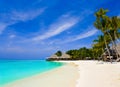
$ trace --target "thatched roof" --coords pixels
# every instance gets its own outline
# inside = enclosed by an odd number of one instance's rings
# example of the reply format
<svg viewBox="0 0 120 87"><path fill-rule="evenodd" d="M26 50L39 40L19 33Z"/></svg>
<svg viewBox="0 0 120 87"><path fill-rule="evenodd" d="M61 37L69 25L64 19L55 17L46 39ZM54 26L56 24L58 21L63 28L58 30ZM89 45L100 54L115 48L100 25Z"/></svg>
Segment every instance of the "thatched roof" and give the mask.
<svg viewBox="0 0 120 87"><path fill-rule="evenodd" d="M70 58L70 55L66 54L67 53L62 53L62 56L59 58Z"/></svg>
<svg viewBox="0 0 120 87"><path fill-rule="evenodd" d="M62 56L59 57L56 55L55 54L49 57L50 58L70 58L70 55L66 54L67 53L62 53Z"/></svg>
<svg viewBox="0 0 120 87"><path fill-rule="evenodd" d="M55 55L53 55L48 58L58 58L58 56L54 54Z"/></svg>

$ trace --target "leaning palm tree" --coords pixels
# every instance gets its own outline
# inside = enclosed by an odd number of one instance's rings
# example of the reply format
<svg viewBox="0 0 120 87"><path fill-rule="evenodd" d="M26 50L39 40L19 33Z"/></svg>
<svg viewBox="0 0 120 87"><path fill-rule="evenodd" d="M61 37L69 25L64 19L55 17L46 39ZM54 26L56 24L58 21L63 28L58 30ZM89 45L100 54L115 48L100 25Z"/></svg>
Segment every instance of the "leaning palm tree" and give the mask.
<svg viewBox="0 0 120 87"><path fill-rule="evenodd" d="M107 42L107 38L105 36L107 36L107 28L109 25L109 23L107 22L110 22L105 20L109 18L106 16L106 14L108 11L109 10L105 10L101 8L98 12L95 13L96 19L95 23L94 21L94 26L104 34L104 39L105 44L107 51L109 55L109 59L110 57L110 53L109 48ZM112 60L111 59L111 61L112 61Z"/></svg>
<svg viewBox="0 0 120 87"><path fill-rule="evenodd" d="M120 42L119 37L120 39L119 35L120 25L120 18L116 17L118 16L114 16L110 19L112 20L111 24L111 28L110 29L114 31L114 35L116 41L117 39L119 43Z"/></svg>
<svg viewBox="0 0 120 87"><path fill-rule="evenodd" d="M92 42L94 42L93 47L97 54L100 54L97 56L100 56L104 53L105 49L105 44L104 37L108 39L106 39L107 46L110 42L110 38L109 38L107 34L107 36L99 35L97 39Z"/></svg>
<svg viewBox="0 0 120 87"><path fill-rule="evenodd" d="M119 38L119 32L118 32L120 24L119 23L120 19L118 18L116 17L118 16L114 16L111 18L108 17L106 20L107 21L109 26L107 26L107 34L110 36L113 49L115 49L117 56L118 59L118 53L120 55L116 46L116 41L118 40L120 43Z"/></svg>
<svg viewBox="0 0 120 87"><path fill-rule="evenodd" d="M115 32L114 34L115 31L113 30L111 30L108 32L111 39L112 45L112 49L114 49L116 53L117 58L118 60L118 58L120 54L119 54L116 41L117 39L119 39L114 36ZM116 32L116 34L117 34L117 33Z"/></svg>
<svg viewBox="0 0 120 87"><path fill-rule="evenodd" d="M99 35L97 39L92 42L95 42L96 46L100 47L102 50L102 52L104 52L105 46L104 40L104 36L103 35Z"/></svg>

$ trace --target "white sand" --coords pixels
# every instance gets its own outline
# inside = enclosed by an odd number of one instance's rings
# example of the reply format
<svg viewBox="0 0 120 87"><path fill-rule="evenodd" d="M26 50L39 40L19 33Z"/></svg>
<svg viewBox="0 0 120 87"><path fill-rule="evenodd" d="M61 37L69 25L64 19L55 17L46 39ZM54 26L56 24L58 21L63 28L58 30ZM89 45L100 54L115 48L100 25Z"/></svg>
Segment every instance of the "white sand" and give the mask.
<svg viewBox="0 0 120 87"><path fill-rule="evenodd" d="M77 82L78 76L79 78L78 67L74 64L67 64L61 67L47 72L42 74L31 77L16 81L5 86L3 87L75 87Z"/></svg>
<svg viewBox="0 0 120 87"><path fill-rule="evenodd" d="M80 73L80 77L79 82L77 86L78 87L120 87L120 63L116 63L110 64L112 63L102 63L95 61L97 62L93 61L83 62L85 61L78 63L80 65L79 67Z"/></svg>
<svg viewBox="0 0 120 87"><path fill-rule="evenodd" d="M77 87L120 87L120 63L114 63L112 64L108 62L109 63L94 61L70 61L68 62L73 62L78 65L79 69L79 72L80 76L78 80L78 82L76 86ZM61 61L64 62L66 61Z"/></svg>
<svg viewBox="0 0 120 87"><path fill-rule="evenodd" d="M40 75L35 76L21 80L17 81L6 86L4 87L120 87L120 63L112 63L114 64L108 63L104 63L96 61L61 61L64 62L71 63L62 67ZM77 68L78 66L79 68L79 69ZM79 76L78 74L79 71ZM77 83L76 81L77 79ZM76 64L78 65L75 65Z"/></svg>

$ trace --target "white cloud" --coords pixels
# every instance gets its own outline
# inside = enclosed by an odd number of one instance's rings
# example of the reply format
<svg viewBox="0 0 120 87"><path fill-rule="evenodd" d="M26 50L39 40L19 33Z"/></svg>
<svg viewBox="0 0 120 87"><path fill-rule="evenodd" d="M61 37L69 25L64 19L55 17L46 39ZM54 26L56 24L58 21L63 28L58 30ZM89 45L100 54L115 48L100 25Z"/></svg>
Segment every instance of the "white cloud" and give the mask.
<svg viewBox="0 0 120 87"><path fill-rule="evenodd" d="M0 23L0 33L1 35L3 31L8 25L4 23Z"/></svg>
<svg viewBox="0 0 120 87"><path fill-rule="evenodd" d="M11 38L11 39L16 37L17 36L13 34L8 37Z"/></svg>
<svg viewBox="0 0 120 87"><path fill-rule="evenodd" d="M63 32L64 31L68 30L69 29L79 22L79 18L75 17L70 17L70 15L64 15L62 16L56 21L52 24L50 25L47 32L41 35L35 37L32 39L38 41L42 40L47 39L51 37L55 36Z"/></svg>
<svg viewBox="0 0 120 87"><path fill-rule="evenodd" d="M77 35L73 37L65 38L67 39L63 42L61 43L66 43L75 41L89 37L94 35L99 31L93 27L88 27L90 28L86 29L87 31L78 35Z"/></svg>
<svg viewBox="0 0 120 87"><path fill-rule="evenodd" d="M60 34L65 31L71 29L71 27L75 26L77 23L82 21L83 19L92 13L92 11L89 11L89 12L89 14L86 14L86 12L88 12L88 11L83 11L79 16L70 15L73 13L70 12L66 14L64 14L61 16L55 21L50 25L49 25L47 29L46 27L46 32L41 34L42 35L37 35L34 37L29 39L25 39L24 41L21 42L25 42L36 41L33 43L38 42L50 38Z"/></svg>
<svg viewBox="0 0 120 87"><path fill-rule="evenodd" d="M42 9L33 10L18 12L20 11L13 11L10 13L6 13L6 16L5 13L1 14L0 13L0 17L2 18L0 21L0 33L1 35L3 31L10 25L12 25L19 22L19 21L23 21L24 22L30 20L32 20L40 15L44 12L45 8L40 8Z"/></svg>
<svg viewBox="0 0 120 87"><path fill-rule="evenodd" d="M86 33L78 35L77 37L72 40L74 41L78 40L89 37L97 33L98 30L92 29L94 30L87 31Z"/></svg>
<svg viewBox="0 0 120 87"><path fill-rule="evenodd" d="M6 28L11 25L14 24L13 22L9 23L4 23L0 22L0 36Z"/></svg>
<svg viewBox="0 0 120 87"><path fill-rule="evenodd" d="M41 8L43 9L32 10L24 12L13 11L11 15L12 15L11 18L13 21L26 21L31 20L35 18L41 14L42 14L45 9L46 8Z"/></svg>

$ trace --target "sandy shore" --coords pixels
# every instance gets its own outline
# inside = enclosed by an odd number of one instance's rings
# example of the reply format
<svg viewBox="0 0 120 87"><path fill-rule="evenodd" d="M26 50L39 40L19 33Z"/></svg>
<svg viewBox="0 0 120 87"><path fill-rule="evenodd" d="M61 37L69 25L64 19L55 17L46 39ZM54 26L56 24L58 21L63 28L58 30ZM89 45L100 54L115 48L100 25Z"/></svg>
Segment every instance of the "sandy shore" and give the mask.
<svg viewBox="0 0 120 87"><path fill-rule="evenodd" d="M77 86L78 87L120 87L120 63L112 63L114 64L108 63L103 63L96 61L97 62L93 61L85 61L77 63L81 66L79 66L80 75L79 82Z"/></svg>
<svg viewBox="0 0 120 87"><path fill-rule="evenodd" d="M69 63L71 64L67 64L59 68L49 71L39 75L34 76L20 80L14 82L6 85L3 87L75 87L77 82L78 76L79 78L78 68L75 64L71 63L73 64Z"/></svg>
<svg viewBox="0 0 120 87"><path fill-rule="evenodd" d="M72 62L78 65L79 69L79 72L80 76L77 82L76 87L120 87L120 63L114 63L116 62L112 63L112 64L108 62L109 63L94 61L69 61L69 62ZM63 62L68 62L68 61L62 61Z"/></svg>
<svg viewBox="0 0 120 87"><path fill-rule="evenodd" d="M110 64L112 63L106 63L95 61L62 61L60 62L64 62L69 63L66 65L61 67L54 70L52 70L41 75L37 75L32 77L17 81L13 83L9 84L3 87L120 87L120 63L116 63Z"/></svg>

